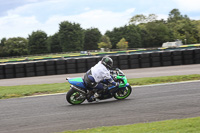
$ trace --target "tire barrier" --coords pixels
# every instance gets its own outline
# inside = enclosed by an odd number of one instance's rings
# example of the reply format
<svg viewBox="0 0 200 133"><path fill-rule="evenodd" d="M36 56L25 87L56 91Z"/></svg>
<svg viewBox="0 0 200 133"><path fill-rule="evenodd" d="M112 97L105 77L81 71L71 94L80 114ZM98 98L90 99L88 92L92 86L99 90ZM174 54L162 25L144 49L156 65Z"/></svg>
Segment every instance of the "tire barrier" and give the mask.
<svg viewBox="0 0 200 133"><path fill-rule="evenodd" d="M55 72L56 70L56 74L66 74L67 72L66 65L66 61L64 60L57 60L59 61L55 61L55 65L56 67Z"/></svg>
<svg viewBox="0 0 200 133"><path fill-rule="evenodd" d="M120 69L129 69L129 60L128 62L129 56L127 55L121 55L119 56L118 57L118 64ZM116 65L117 65L117 64L116 63Z"/></svg>
<svg viewBox="0 0 200 133"><path fill-rule="evenodd" d="M84 58L77 58L76 61L76 67L77 73L82 73L87 71L87 66L86 59Z"/></svg>
<svg viewBox="0 0 200 133"><path fill-rule="evenodd" d="M36 76L42 76L46 75L46 72L45 61L40 61L42 62L36 62L35 65L35 70Z"/></svg>
<svg viewBox="0 0 200 133"><path fill-rule="evenodd" d="M67 59L65 65L66 63L66 72L70 74L71 73L76 73L77 72L76 69L76 59Z"/></svg>
<svg viewBox="0 0 200 133"><path fill-rule="evenodd" d="M172 61L173 65L182 65L183 64L182 57L182 51L173 51L172 54Z"/></svg>
<svg viewBox="0 0 200 133"><path fill-rule="evenodd" d="M172 58L171 60L172 56L172 52L168 51L166 52L161 52L161 62L162 66L171 66L172 64Z"/></svg>
<svg viewBox="0 0 200 133"><path fill-rule="evenodd" d="M139 57L140 61L140 67L143 68L151 67L151 61L150 63L151 58L150 57L150 53L143 53L145 54L140 54L140 59Z"/></svg>
<svg viewBox="0 0 200 133"><path fill-rule="evenodd" d="M183 64L187 65L188 64L193 64L194 62L193 58L194 58L193 50L188 50L186 51L182 51L183 60Z"/></svg>
<svg viewBox="0 0 200 133"><path fill-rule="evenodd" d="M194 60L195 64L199 64L200 62L200 49L195 49L194 52Z"/></svg>
<svg viewBox="0 0 200 133"><path fill-rule="evenodd" d="M29 62L25 64L25 69L26 77L31 77L36 76L36 66L35 68L36 64L35 66L36 63Z"/></svg>
<svg viewBox="0 0 200 133"><path fill-rule="evenodd" d="M154 67L160 67L162 65L161 62L161 52L156 52L154 53L150 53L151 61L151 66Z"/></svg>
<svg viewBox="0 0 200 133"><path fill-rule="evenodd" d="M15 78L15 64L7 64L9 65L5 65L4 68L4 72L5 76L4 74L5 78Z"/></svg>
<svg viewBox="0 0 200 133"><path fill-rule="evenodd" d="M25 72L25 64L15 64L15 68L14 66L15 71L14 69L16 76L15 74L16 78L18 78L25 77L26 73Z"/></svg>
<svg viewBox="0 0 200 133"><path fill-rule="evenodd" d="M54 60L49 60L51 61L46 61L45 63L46 75L55 75L56 73L56 64Z"/></svg>
<svg viewBox="0 0 200 133"><path fill-rule="evenodd" d="M0 65L0 79L4 79L5 78L4 75L5 75L4 72L4 66L2 65Z"/></svg>
<svg viewBox="0 0 200 133"><path fill-rule="evenodd" d="M50 75L62 74L79 73L84 73L101 60L103 56L92 56L88 57L85 57L61 59L48 60L44 61L43 60L39 61L25 62L18 63L0 64L0 79L16 78L27 77L41 76ZM110 56L113 60L114 63L113 66L122 69L133 69L140 68L157 67L166 66L181 65L196 64L200 64L200 48L195 48L197 49L189 49L181 50L183 49L175 50L162 51L148 52L139 52L131 54L126 54L126 53L118 55L110 55Z"/></svg>
<svg viewBox="0 0 200 133"><path fill-rule="evenodd" d="M140 68L140 54L132 54L134 55L129 55L129 60L128 58L129 64L129 68L131 69Z"/></svg>

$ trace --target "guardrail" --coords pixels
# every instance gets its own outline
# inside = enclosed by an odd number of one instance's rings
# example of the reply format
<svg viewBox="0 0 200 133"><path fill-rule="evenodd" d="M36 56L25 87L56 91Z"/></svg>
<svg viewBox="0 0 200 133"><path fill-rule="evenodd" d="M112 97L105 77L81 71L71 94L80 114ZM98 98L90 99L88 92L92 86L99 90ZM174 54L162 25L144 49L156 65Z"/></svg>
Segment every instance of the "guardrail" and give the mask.
<svg viewBox="0 0 200 133"><path fill-rule="evenodd" d="M99 61L100 61L103 55L98 55L100 56L94 56L71 58L62 59L46 60L23 62L14 63L0 64L0 79L16 78L27 77L39 76L52 75L61 74L76 73L80 73L85 72L93 66ZM132 52L120 54L112 54L109 56L113 59L114 63L114 67L117 67L121 69L125 69L146 68L151 67L170 66L177 65L196 64L200 64L200 48L196 48L192 49L185 49L162 51L147 52L130 53Z"/></svg>

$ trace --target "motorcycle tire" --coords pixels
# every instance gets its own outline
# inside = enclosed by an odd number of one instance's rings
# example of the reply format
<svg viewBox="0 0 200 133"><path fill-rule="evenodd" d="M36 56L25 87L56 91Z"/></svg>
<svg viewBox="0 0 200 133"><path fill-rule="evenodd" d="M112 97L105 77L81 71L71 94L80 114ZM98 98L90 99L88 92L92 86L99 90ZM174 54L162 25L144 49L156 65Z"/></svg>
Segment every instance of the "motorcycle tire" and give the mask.
<svg viewBox="0 0 200 133"><path fill-rule="evenodd" d="M131 93L132 91L132 87L130 86L128 86L124 89L126 90L120 90L115 93L114 96L115 99L120 100L126 99Z"/></svg>
<svg viewBox="0 0 200 133"><path fill-rule="evenodd" d="M83 98L77 99L83 94L73 89L70 89L66 95L66 99L69 103L73 105L77 105L83 103L84 102L86 98Z"/></svg>

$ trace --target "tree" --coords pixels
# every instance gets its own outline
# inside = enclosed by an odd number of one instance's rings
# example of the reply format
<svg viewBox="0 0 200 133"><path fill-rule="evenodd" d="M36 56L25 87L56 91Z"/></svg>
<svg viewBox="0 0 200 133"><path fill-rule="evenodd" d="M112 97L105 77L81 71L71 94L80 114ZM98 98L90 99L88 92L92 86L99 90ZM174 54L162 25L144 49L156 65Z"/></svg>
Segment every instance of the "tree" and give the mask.
<svg viewBox="0 0 200 133"><path fill-rule="evenodd" d="M118 45L116 45L118 49L127 49L128 47L128 42L124 39L126 38L122 38L117 44Z"/></svg>
<svg viewBox="0 0 200 133"><path fill-rule="evenodd" d="M187 43L191 44L193 43L197 43L199 40L199 34L198 34L199 32L197 23L195 23L188 18L182 18L182 19L174 21L168 22L167 24L169 31L170 29L171 35L172 40L177 40L175 39L183 40L187 40ZM185 43L185 42L186 41L182 42Z"/></svg>
<svg viewBox="0 0 200 133"><path fill-rule="evenodd" d="M66 21L60 23L59 32L59 41L62 48L63 53L64 52L69 51L76 51L83 50L84 40L84 32L82 28L81 29L80 24L73 23Z"/></svg>
<svg viewBox="0 0 200 133"><path fill-rule="evenodd" d="M183 17L178 9L172 9L174 10L170 11L168 19L168 22L175 22L179 20L183 19Z"/></svg>
<svg viewBox="0 0 200 133"><path fill-rule="evenodd" d="M134 25L141 23L146 23L155 21L157 18L158 17L154 14L150 14L147 16L146 16L142 14L138 14L140 15L136 15L131 18L129 22L131 24L136 24Z"/></svg>
<svg viewBox="0 0 200 133"><path fill-rule="evenodd" d="M2 57L6 56L6 53L4 49L5 44L6 40L6 38L2 38L0 42L0 57Z"/></svg>
<svg viewBox="0 0 200 133"><path fill-rule="evenodd" d="M193 24L195 29L196 29L196 35L195 33L197 40L197 42L200 43L200 20L193 20L192 23Z"/></svg>
<svg viewBox="0 0 200 133"><path fill-rule="evenodd" d="M47 41L48 38L46 33L43 31L39 30L35 32L33 31L31 35L29 35L28 40L29 40L28 45L29 54L39 54L46 53L48 52Z"/></svg>
<svg viewBox="0 0 200 133"><path fill-rule="evenodd" d="M8 56L5 51L4 49L6 49L2 46L0 46L0 57L4 57Z"/></svg>
<svg viewBox="0 0 200 133"><path fill-rule="evenodd" d="M132 48L136 48L141 47L141 33L140 28L135 25L125 25L125 26L117 28L115 28L111 31L107 31L105 35L106 35L110 38L112 45L113 43L113 48L117 48L116 45L122 38L125 38L129 43L129 47Z"/></svg>
<svg viewBox="0 0 200 133"><path fill-rule="evenodd" d="M84 44L84 50L93 50L98 49L98 44L100 41L102 35L101 35L100 31L96 28L90 28L92 29L88 29L85 31Z"/></svg>
<svg viewBox="0 0 200 133"><path fill-rule="evenodd" d="M59 34L57 33L55 33L55 34L49 37L47 41L48 45L48 51L54 53L58 52L62 52L62 48L60 44L59 38Z"/></svg>
<svg viewBox="0 0 200 133"><path fill-rule="evenodd" d="M9 38L9 39L5 41L5 44L4 49L8 57L9 56L17 56L24 55L28 54L28 40L24 38L20 37L16 37L12 38Z"/></svg>
<svg viewBox="0 0 200 133"><path fill-rule="evenodd" d="M6 38L2 38L0 42L0 46L5 46Z"/></svg>
<svg viewBox="0 0 200 133"><path fill-rule="evenodd" d="M169 37L170 33L168 27L161 21L158 21L154 22L150 22L144 25L140 26L141 30L142 42L143 40L142 45L144 47L161 47L163 43L169 40Z"/></svg>
<svg viewBox="0 0 200 133"><path fill-rule="evenodd" d="M141 48L142 46L141 32L139 28L140 27L138 27L135 25L129 25L124 27L125 29L124 34L124 38L129 42L128 45L129 43L129 48Z"/></svg>
<svg viewBox="0 0 200 133"><path fill-rule="evenodd" d="M108 31L104 34L109 37L112 45L112 48L115 49L117 48L116 45L120 40L120 39L124 37L124 27L118 27L120 28L115 28L111 31Z"/></svg>
<svg viewBox="0 0 200 133"><path fill-rule="evenodd" d="M98 48L112 48L112 46L110 40L108 36L105 35L101 37L101 41L102 42L98 43Z"/></svg>

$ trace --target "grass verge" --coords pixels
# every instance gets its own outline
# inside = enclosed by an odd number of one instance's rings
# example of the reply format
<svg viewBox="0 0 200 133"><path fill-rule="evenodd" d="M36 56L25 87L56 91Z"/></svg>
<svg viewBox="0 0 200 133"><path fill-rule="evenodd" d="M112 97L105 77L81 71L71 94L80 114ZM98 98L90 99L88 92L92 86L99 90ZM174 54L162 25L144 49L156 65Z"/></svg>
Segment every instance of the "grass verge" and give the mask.
<svg viewBox="0 0 200 133"><path fill-rule="evenodd" d="M70 83L56 83L54 84L46 84L32 85L28 85L12 86L0 86L0 99L14 98L18 97L29 96L43 94L47 94L56 93L67 92L70 85L68 84Z"/></svg>
<svg viewBox="0 0 200 133"><path fill-rule="evenodd" d="M106 127L102 127L90 129L84 130L70 131L62 132L65 133L199 133L200 129L199 122L200 124L200 117L195 117L197 118L180 119L170 120L157 122L147 123L143 123L130 125L116 126Z"/></svg>
<svg viewBox="0 0 200 133"><path fill-rule="evenodd" d="M4 99L18 97L28 96L40 94L45 94L58 93L67 92L69 89L69 83L55 83L53 84L49 84L31 85L13 86L0 86L0 99ZM144 78L138 78L128 79L128 81L131 86L138 85L143 85L156 84L174 82L186 81L195 80L200 80L200 75L198 74L194 74L196 75L189 75L171 76L156 77Z"/></svg>

